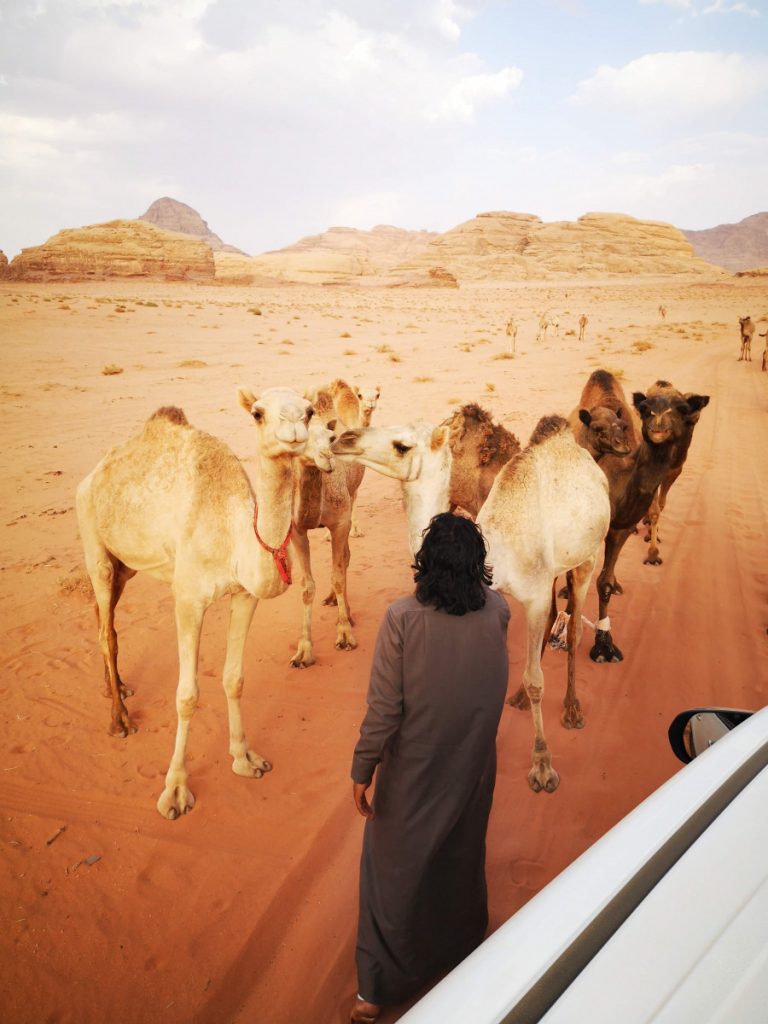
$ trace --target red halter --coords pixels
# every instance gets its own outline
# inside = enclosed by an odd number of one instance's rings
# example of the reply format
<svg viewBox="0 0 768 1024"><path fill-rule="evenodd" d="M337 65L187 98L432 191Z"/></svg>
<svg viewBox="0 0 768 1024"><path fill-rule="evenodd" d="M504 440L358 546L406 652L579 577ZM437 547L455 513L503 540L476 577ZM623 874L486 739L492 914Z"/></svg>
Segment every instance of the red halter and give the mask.
<svg viewBox="0 0 768 1024"><path fill-rule="evenodd" d="M292 535L292 521L289 527L288 532L282 544L277 548L272 547L264 542L258 533L257 522L258 509L255 506L254 511L253 523L255 535L257 540L262 547L272 555L274 561L278 572L282 580L288 585L292 583L290 567L288 563L287 548Z"/></svg>

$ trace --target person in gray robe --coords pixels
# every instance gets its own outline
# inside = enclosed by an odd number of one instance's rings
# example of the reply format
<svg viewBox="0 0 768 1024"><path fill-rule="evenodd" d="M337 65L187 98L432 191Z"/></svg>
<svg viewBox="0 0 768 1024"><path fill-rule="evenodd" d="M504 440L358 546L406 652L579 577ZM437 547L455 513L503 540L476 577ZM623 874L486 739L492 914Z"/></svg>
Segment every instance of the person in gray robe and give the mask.
<svg viewBox="0 0 768 1024"><path fill-rule="evenodd" d="M350 1020L373 1022L383 1006L406 1000L437 975L453 968L483 940L488 921L485 870L485 840L496 774L496 733L507 689L508 667L506 636L510 613L504 597L488 588L492 576L485 565L486 546L479 528L470 520L444 512L432 520L415 560L416 592L390 604L379 630L371 671L365 715L352 761L353 795L358 811L366 817L361 861L357 947L358 996ZM365 794L376 775L372 806Z"/></svg>

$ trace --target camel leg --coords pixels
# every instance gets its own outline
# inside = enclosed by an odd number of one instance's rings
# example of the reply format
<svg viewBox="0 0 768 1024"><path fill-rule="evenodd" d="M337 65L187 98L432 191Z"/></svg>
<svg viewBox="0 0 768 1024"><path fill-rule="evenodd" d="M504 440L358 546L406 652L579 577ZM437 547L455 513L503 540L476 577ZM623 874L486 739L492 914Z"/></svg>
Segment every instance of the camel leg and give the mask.
<svg viewBox="0 0 768 1024"><path fill-rule="evenodd" d="M129 716L124 700L130 693L120 679L117 666L118 643L114 622L115 608L127 581L134 572L124 567L91 533L81 519L80 528L84 543L86 567L93 587L97 608L99 643L104 662L105 695L111 697L112 703L109 735L124 737L138 729Z"/></svg>
<svg viewBox="0 0 768 1024"><path fill-rule="evenodd" d="M585 722L576 693L575 667L576 655L583 633L582 610L587 591L593 574L596 556L568 572L570 595L568 605L569 618L567 629L568 661L567 685L561 722L565 728L583 728Z"/></svg>
<svg viewBox="0 0 768 1024"><path fill-rule="evenodd" d="M338 610L336 642L335 647L340 650L351 650L356 648L357 644L352 631L352 622L349 610L347 591L347 571L350 559L350 550L348 541L349 529L343 526L333 528L331 532L332 554L332 586Z"/></svg>
<svg viewBox="0 0 768 1024"><path fill-rule="evenodd" d="M296 652L289 663L296 668L303 668L311 666L315 661L313 654L311 633L312 611L315 597L316 587L311 568L309 536L307 532L294 529L292 540L293 551L297 558L299 568L303 606L303 615L302 632Z"/></svg>
<svg viewBox="0 0 768 1024"><path fill-rule="evenodd" d="M644 564L653 565L662 565L662 560L659 554L658 546L659 542L658 533L658 523L661 512L660 491L660 487L655 493L647 514L647 519L649 526L649 532L644 539L650 543L647 555L644 560Z"/></svg>
<svg viewBox="0 0 768 1024"><path fill-rule="evenodd" d="M248 748L243 726L240 702L244 680L243 666L245 643L258 600L246 591L231 595L230 612L225 663L223 674L223 684L227 699L230 740L229 752L233 759L232 769L236 774L250 778L261 778L264 773L272 769L272 764Z"/></svg>
<svg viewBox="0 0 768 1024"><path fill-rule="evenodd" d="M614 570L620 552L633 530L632 528L624 529L612 529L608 531L605 542L605 555L603 567L597 581L597 587L599 602L599 619L597 625L595 642L590 652L590 658L596 662L614 662L623 660L623 655L620 649L613 643L608 616L608 606L616 585Z"/></svg>
<svg viewBox="0 0 768 1024"><path fill-rule="evenodd" d="M555 592L557 580L555 579L552 586L552 594L548 616L545 623L544 631L542 637L542 644L540 654L542 658L553 626L557 615L556 596ZM508 699L509 705L519 710L523 710L528 711L531 707L531 703L524 684L521 684L513 696Z"/></svg>
<svg viewBox="0 0 768 1024"><path fill-rule="evenodd" d="M560 781L557 773L551 766L551 756L545 739L541 704L544 686L544 679L541 664L542 645L547 634L546 626L551 610L551 594L543 594L525 604L527 624L527 661L523 679L525 691L530 701L534 732L534 745L532 753L532 765L528 775L528 782L534 792L554 792Z"/></svg>
<svg viewBox="0 0 768 1024"><path fill-rule="evenodd" d="M364 533L360 528L356 513L356 503L353 499L351 509L351 519L350 536L354 538L364 537Z"/></svg>
<svg viewBox="0 0 768 1024"><path fill-rule="evenodd" d="M174 751L166 776L164 790L157 802L157 809L162 816L172 820L192 809L194 805L194 796L187 787L188 776L185 764L185 754L190 723L198 700L197 667L201 629L206 605L202 600L183 600L176 596L176 621L179 662L179 679L176 693L177 727Z"/></svg>

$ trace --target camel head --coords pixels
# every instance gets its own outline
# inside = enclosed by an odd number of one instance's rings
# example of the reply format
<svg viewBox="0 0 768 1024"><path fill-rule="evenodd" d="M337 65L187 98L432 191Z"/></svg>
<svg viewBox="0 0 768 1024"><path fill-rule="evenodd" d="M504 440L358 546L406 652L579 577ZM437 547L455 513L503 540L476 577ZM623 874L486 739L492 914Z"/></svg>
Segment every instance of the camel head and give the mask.
<svg viewBox="0 0 768 1024"><path fill-rule="evenodd" d="M258 446L261 454L269 459L284 456L298 456L304 452L308 441L308 427L314 411L310 402L289 388L275 387L266 390L258 397L244 387L237 390L240 404L254 419L258 432Z"/></svg>
<svg viewBox="0 0 768 1024"><path fill-rule="evenodd" d="M589 433L589 448L595 455L608 454L619 456L625 456L631 451L630 434L630 425L620 406L616 410L603 406L597 406L590 410L580 408L578 414L580 422L585 425Z"/></svg>
<svg viewBox="0 0 768 1024"><path fill-rule="evenodd" d="M335 459L331 450L331 446L338 436L335 430L336 419L326 423L316 414L309 424L307 445L300 457L301 462L309 466L313 466L325 473L331 473L335 467Z"/></svg>
<svg viewBox="0 0 768 1024"><path fill-rule="evenodd" d="M649 444L662 444L681 438L689 418L693 410L682 397L662 392L646 395L640 392L633 392L633 403L641 418L643 436Z"/></svg>
<svg viewBox="0 0 768 1024"><path fill-rule="evenodd" d="M361 414L361 420L364 426L369 426L371 421L372 415L377 405L380 395L381 389L378 385L374 387L355 387L354 392L358 400Z"/></svg>
<svg viewBox="0 0 768 1024"><path fill-rule="evenodd" d="M426 446L423 431L418 430L421 425L398 427L365 427L348 430L341 434L332 446L332 452L344 461L354 461L386 476L405 482L419 479L422 467L422 459Z"/></svg>

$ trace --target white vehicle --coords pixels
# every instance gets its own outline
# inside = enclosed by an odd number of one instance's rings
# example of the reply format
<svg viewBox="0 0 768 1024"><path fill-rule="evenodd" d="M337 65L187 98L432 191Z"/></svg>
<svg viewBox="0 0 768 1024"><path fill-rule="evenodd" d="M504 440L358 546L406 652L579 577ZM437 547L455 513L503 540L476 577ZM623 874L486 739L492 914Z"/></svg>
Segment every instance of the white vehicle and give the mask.
<svg viewBox="0 0 768 1024"><path fill-rule="evenodd" d="M678 715L668 730L673 750L682 761L691 761L544 888L401 1018L401 1024L535 1024L766 1024L768 1020L768 710L755 713L722 709L697 709Z"/></svg>

